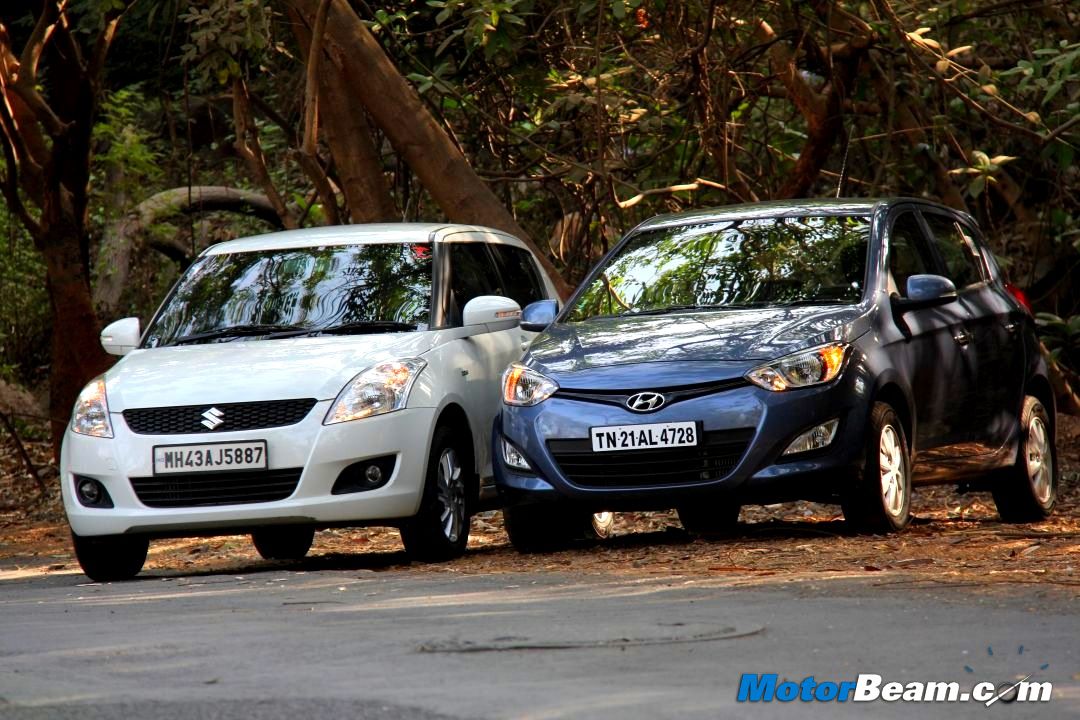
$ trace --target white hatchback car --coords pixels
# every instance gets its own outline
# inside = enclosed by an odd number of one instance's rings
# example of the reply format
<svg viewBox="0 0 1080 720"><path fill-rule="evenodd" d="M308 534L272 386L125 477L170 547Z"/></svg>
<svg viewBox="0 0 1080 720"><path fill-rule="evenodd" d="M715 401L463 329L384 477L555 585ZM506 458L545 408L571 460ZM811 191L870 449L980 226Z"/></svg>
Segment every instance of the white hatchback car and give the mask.
<svg viewBox="0 0 1080 720"><path fill-rule="evenodd" d="M282 232L221 243L206 250L181 277L142 334L137 317L117 321L101 332L104 347L124 358L82 390L64 439L61 460L62 492L77 557L87 576L100 581L132 577L143 568L150 538L251 533L257 551L267 559L297 559L307 554L316 528L376 524L399 526L406 550L417 559L444 560L462 553L467 543L470 517L493 493L489 435L499 406L499 376L533 336L517 326L522 305L555 295L555 288L521 240L491 229L461 225L389 224L334 227Z"/></svg>

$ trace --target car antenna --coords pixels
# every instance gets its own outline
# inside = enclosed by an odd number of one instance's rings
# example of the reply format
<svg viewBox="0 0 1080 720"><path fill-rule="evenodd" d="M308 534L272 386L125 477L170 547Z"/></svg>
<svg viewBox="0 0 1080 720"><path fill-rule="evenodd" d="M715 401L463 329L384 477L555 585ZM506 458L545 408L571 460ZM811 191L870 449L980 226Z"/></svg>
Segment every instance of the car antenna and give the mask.
<svg viewBox="0 0 1080 720"><path fill-rule="evenodd" d="M836 198L839 199L846 179L846 168L852 135L854 128L854 123L849 128L848 136L845 145L841 171L836 192Z"/></svg>

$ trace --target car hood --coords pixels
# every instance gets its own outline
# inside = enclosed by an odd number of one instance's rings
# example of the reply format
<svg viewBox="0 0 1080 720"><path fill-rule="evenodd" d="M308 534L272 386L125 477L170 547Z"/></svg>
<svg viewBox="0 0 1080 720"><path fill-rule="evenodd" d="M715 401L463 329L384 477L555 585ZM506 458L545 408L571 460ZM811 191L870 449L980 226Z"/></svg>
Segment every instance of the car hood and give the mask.
<svg viewBox="0 0 1080 720"><path fill-rule="evenodd" d="M133 408L294 398L333 399L351 378L371 365L385 360L422 355L434 345L434 332L414 332L372 335L315 337L203 344L137 350L127 355L106 373L106 390L111 413Z"/></svg>
<svg viewBox="0 0 1080 720"><path fill-rule="evenodd" d="M758 361L775 358L803 348L836 340L848 340L861 334L869 325L867 306L818 307L771 308L697 312L652 316L597 318L582 322L554 324L534 341L527 356L527 362L538 370L552 375L577 374L613 366L648 363L700 362L723 368L722 376Z"/></svg>

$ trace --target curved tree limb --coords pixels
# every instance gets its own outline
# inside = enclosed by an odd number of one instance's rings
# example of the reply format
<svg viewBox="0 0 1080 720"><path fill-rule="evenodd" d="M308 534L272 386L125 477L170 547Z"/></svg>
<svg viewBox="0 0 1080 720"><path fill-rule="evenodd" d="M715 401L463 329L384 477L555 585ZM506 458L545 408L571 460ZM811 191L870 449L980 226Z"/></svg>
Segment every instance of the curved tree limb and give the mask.
<svg viewBox="0 0 1080 720"><path fill-rule="evenodd" d="M175 216L220 211L243 214L258 218L278 229L284 228L282 221L270 200L262 193L221 186L196 186L189 189L185 186L162 191L142 201L131 212L115 221L106 228L95 265L94 303L103 317L114 316L118 310L121 298L130 276L132 250L138 240L151 225ZM184 263L191 260L191 250L175 238L167 239L151 239L148 244L171 259Z"/></svg>

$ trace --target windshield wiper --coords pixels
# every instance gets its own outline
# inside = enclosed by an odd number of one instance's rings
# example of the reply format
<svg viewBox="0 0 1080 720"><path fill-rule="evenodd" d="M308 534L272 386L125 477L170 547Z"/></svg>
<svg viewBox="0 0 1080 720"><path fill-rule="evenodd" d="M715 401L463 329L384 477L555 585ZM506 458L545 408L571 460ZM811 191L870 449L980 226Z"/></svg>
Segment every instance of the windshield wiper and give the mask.
<svg viewBox="0 0 1080 720"><path fill-rule="evenodd" d="M802 299L778 304L777 307L809 306L818 305L847 305L856 304L851 301L837 298L831 298L827 299Z"/></svg>
<svg viewBox="0 0 1080 720"><path fill-rule="evenodd" d="M723 304L695 305L696 304L676 305L660 308L637 311L622 314L618 317L638 316L645 315L658 315L677 312L700 310L711 310L742 309L760 307L760 304L754 303L727 303Z"/></svg>
<svg viewBox="0 0 1080 720"><path fill-rule="evenodd" d="M295 325L267 324L245 324L226 327L199 333L182 336L172 341L169 345L179 345L217 339L267 335L275 338L296 336L311 332L311 329Z"/></svg>
<svg viewBox="0 0 1080 720"><path fill-rule="evenodd" d="M314 328L307 331L311 334L358 334L394 331L404 332L416 330L416 324L386 320L370 320L343 323L320 328Z"/></svg>

